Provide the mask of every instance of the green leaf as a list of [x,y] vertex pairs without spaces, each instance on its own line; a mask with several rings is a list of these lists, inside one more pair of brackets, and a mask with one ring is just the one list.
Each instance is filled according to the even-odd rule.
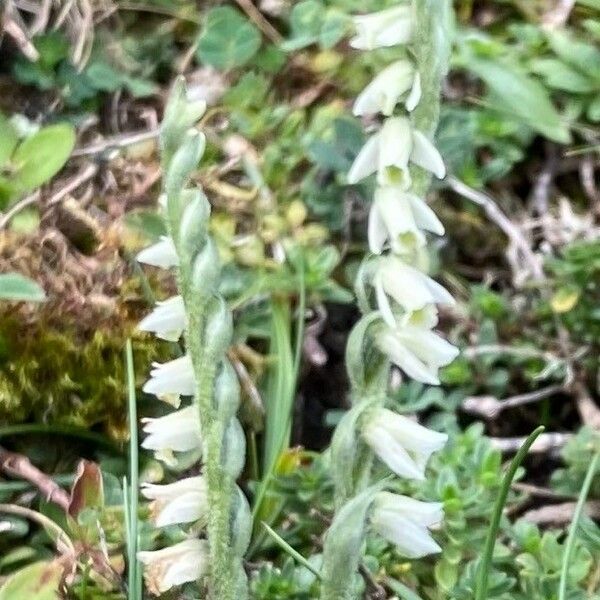
[[344,36],[347,32],[351,22],[346,14],[338,9],[332,8],[327,11],[319,33],[319,44],[324,48],[331,48],[337,44]]
[[163,235],[167,234],[164,218],[155,211],[145,210],[134,210],[129,212],[125,215],[124,220],[127,226],[141,233],[151,240],[158,240]]
[[121,88],[123,81],[122,75],[109,64],[103,61],[95,61],[86,68],[85,74],[94,89],[107,92],[114,92]]
[[302,35],[315,36],[319,33],[323,21],[324,5],[318,0],[305,0],[296,4],[292,10],[290,17],[290,24],[291,30],[295,37]]
[[291,39],[287,40],[282,44],[282,48],[287,51],[293,51],[310,45],[317,42],[324,26],[325,14],[325,9],[322,3],[318,0],[303,0],[295,5],[290,15],[290,21]]
[[72,126],[65,124],[57,124],[43,128],[20,144],[14,153],[12,161],[16,170],[14,177],[14,185],[21,193],[33,190],[49,180],[63,167],[70,155],[75,144],[75,132]]
[[402,600],[423,600],[415,592],[402,583],[396,580],[391,578],[387,578],[386,583],[391,590]]
[[76,518],[84,509],[103,507],[104,503],[103,481],[100,469],[96,463],[82,459],[78,464],[76,476],[71,491],[70,501],[68,509],[69,515]]
[[597,96],[589,105],[587,111],[587,116],[591,122],[596,122],[600,121],[600,96]]
[[197,53],[199,60],[218,69],[226,70],[244,65],[256,54],[261,45],[261,36],[259,31],[243,16],[236,10],[227,6],[212,8],[207,14],[205,26],[199,38]]
[[553,88],[576,93],[585,93],[594,91],[597,87],[594,82],[560,60],[554,59],[541,59],[533,61],[531,67],[534,72],[544,77],[547,85]]
[[578,40],[572,36],[562,31],[554,31],[549,33],[549,41],[551,46],[554,51],[560,58],[569,63],[580,71],[592,77],[598,82],[600,82],[600,50],[594,46]]
[[55,31],[35,37],[34,44],[40,55],[39,62],[43,68],[50,70],[54,68],[59,62],[68,58],[70,45],[66,37],[60,32]]
[[26,277],[18,273],[6,273],[0,275],[0,299],[5,300],[22,301],[41,302],[45,300],[45,294],[43,290],[37,283]]
[[32,564],[18,571],[8,578],[0,590],[0,600],[22,600],[26,598],[28,600],[55,600],[59,597],[58,593],[58,589],[63,573],[63,569],[58,561],[41,561]]
[[0,167],[4,165],[11,157],[18,142],[18,135],[15,129],[9,120],[0,112]]
[[434,570],[435,580],[443,591],[448,593],[453,589],[458,579],[458,566],[443,559],[436,563]]
[[538,82],[517,70],[494,61],[471,56],[465,66],[483,80],[494,94],[502,100],[502,108],[548,138],[561,143],[568,143],[572,140],[568,127],[561,121],[561,117],[551,103],[546,89]]

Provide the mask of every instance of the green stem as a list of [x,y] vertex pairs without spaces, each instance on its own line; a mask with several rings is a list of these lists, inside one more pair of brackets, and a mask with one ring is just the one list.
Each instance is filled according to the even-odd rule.
[[209,553],[208,562],[208,597],[214,600],[244,600],[247,595],[246,577],[241,558],[247,546],[249,525],[248,506],[235,481],[243,466],[246,441],[236,417],[239,400],[239,391],[235,374],[227,362],[225,352],[230,340],[231,316],[224,301],[218,294],[220,270],[216,246],[207,232],[210,207],[201,190],[187,187],[204,150],[205,139],[193,128],[204,108],[198,104],[188,102],[183,78],[179,78],[175,84],[165,111],[160,140],[163,171],[163,191],[166,197],[166,218],[168,231],[178,254],[178,285],[187,317],[185,340],[195,379],[195,404],[198,411],[202,439],[203,473],[206,482],[208,511],[207,533]]
[[477,578],[475,600],[487,600],[487,595],[489,573],[492,561],[493,552],[503,510],[511,484],[518,469],[532,445],[540,434],[546,429],[542,425],[530,434],[511,462],[508,470],[503,479],[499,495],[494,506],[491,523],[488,530],[478,574]]
[[216,600],[233,600],[236,596],[237,579],[231,575],[236,571],[234,563],[237,559],[230,548],[231,540],[230,518],[231,514],[231,501],[234,491],[235,483],[222,467],[221,451],[223,443],[224,425],[217,417],[213,403],[213,395],[218,359],[212,354],[202,335],[193,332],[204,332],[205,322],[203,306],[196,298],[196,304],[186,303],[191,308],[189,316],[189,333],[187,343],[196,378],[196,396],[202,427],[202,434],[204,441],[204,475],[206,479],[208,492],[208,503],[210,510],[207,528],[210,554],[210,594]]
[[596,452],[588,468],[582,488],[580,492],[569,531],[565,549],[563,556],[558,594],[558,600],[566,600],[567,596],[567,591],[568,573],[570,560],[574,550],[577,531],[578,527],[591,486],[593,480],[596,473],[600,457],[600,452]]

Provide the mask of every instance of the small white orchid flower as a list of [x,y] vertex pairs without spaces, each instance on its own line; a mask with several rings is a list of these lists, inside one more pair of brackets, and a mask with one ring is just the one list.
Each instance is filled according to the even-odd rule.
[[144,497],[154,501],[151,506],[151,512],[154,523],[158,528],[174,524],[188,523],[205,519],[208,511],[207,486],[203,476],[195,476],[164,485],[159,485],[143,482],[141,491]]
[[375,411],[364,427],[362,433],[363,437],[374,452],[387,466],[399,476],[419,480],[423,480],[426,465],[432,453],[442,448],[447,440],[447,435],[430,430],[407,418],[397,414],[390,410],[381,408]]
[[457,348],[430,330],[436,324],[435,307],[425,307],[420,311],[416,311],[410,314],[408,319],[404,320],[395,327],[385,325],[377,334],[375,340],[377,346],[390,360],[410,377],[420,382],[435,385],[439,385],[438,369],[450,363],[455,359],[459,352]]
[[194,404],[183,409],[173,412],[162,417],[142,419],[143,431],[148,434],[142,443],[143,448],[154,451],[157,458],[170,465],[176,464],[173,457],[173,452],[186,452],[200,448],[202,444],[201,429],[198,408]]
[[400,60],[392,64],[379,73],[371,83],[363,90],[354,103],[353,114],[357,116],[371,115],[380,112],[386,116],[390,116],[401,97],[409,92],[404,102],[407,110],[412,111],[419,102],[421,94],[420,76],[409,60]]
[[441,235],[445,232],[443,226],[433,211],[422,199],[415,195],[405,191],[400,186],[384,186],[376,189],[369,216],[368,229],[368,237],[370,250],[376,254],[381,254],[386,243],[389,239],[393,251],[397,254],[404,254],[411,253],[417,248],[422,247],[427,243],[421,229]]
[[438,304],[454,305],[454,300],[448,291],[435,281],[417,269],[408,265],[396,256],[390,255],[378,258],[372,281],[375,291],[379,310],[383,318],[390,327],[395,327],[397,323],[389,298],[391,298],[402,308],[405,313],[410,313],[424,309],[427,305]]
[[139,330],[153,333],[160,338],[169,341],[177,341],[180,337],[185,327],[186,317],[185,309],[182,296],[178,295],[165,300],[157,302],[156,306],[152,312],[143,319],[138,326]]
[[167,236],[161,236],[160,241],[145,249],[139,252],[136,258],[138,262],[166,269],[178,265],[179,261],[177,253],[173,242],[171,238]]
[[413,129],[409,119],[405,117],[393,117],[386,120],[380,130],[369,138],[354,161],[348,174],[348,183],[354,184],[376,172],[378,184],[383,186],[392,185],[400,186],[403,190],[407,190],[411,184],[411,179],[409,171],[409,161],[431,172],[440,179],[445,176],[445,167],[442,159],[438,151],[423,133]]
[[150,378],[144,385],[142,390],[146,393],[153,394],[159,397],[176,394],[189,396],[195,394],[195,380],[193,366],[190,356],[187,354],[181,357],[165,363],[153,363],[153,367],[150,372]]
[[421,502],[405,496],[388,492],[379,492],[376,497],[371,508],[370,524],[377,533],[395,545],[399,553],[408,558],[418,558],[440,552],[441,548],[429,534],[428,529],[439,525],[443,520],[443,504],[437,503]]
[[357,35],[350,40],[351,47],[362,50],[371,50],[377,48],[405,44],[411,40],[414,28],[414,17],[412,8],[410,4],[403,4],[399,6],[373,13],[352,17]]
[[204,576],[208,570],[208,544],[206,540],[190,539],[157,551],[138,551],[138,559],[145,567],[144,572],[146,584],[150,593],[157,596],[176,586],[195,581]]

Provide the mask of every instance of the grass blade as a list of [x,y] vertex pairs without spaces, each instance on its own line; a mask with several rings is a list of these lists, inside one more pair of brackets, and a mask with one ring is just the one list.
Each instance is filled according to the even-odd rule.
[[263,455],[263,472],[268,473],[275,464],[283,446],[289,438],[294,395],[293,374],[294,367],[291,346],[290,323],[290,308],[288,299],[273,298],[272,305],[272,343],[269,352],[270,356],[275,358],[269,380],[265,402],[266,416]]
[[546,429],[542,425],[530,434],[511,462],[508,470],[503,479],[499,495],[496,501],[493,512],[492,520],[489,527],[485,543],[484,550],[477,578],[475,600],[486,600],[490,567],[502,513],[508,494],[509,489],[516,472],[527,454],[530,448],[539,435]]
[[138,573],[139,568],[137,557],[139,530],[138,515],[139,493],[139,468],[138,445],[137,406],[132,344],[128,338],[125,353],[127,378],[129,427],[130,438],[129,443],[129,482],[124,482],[124,493],[127,489],[125,501],[127,506],[126,513],[128,517],[128,575],[129,582],[128,591],[128,600],[139,600],[141,596],[141,590],[138,584],[140,580]]
[[600,452],[596,452],[590,464],[586,474],[582,488],[580,492],[568,534],[565,550],[562,561],[558,595],[558,600],[566,600],[567,596],[567,584],[569,565],[573,551],[578,527],[592,482],[595,475],[600,457]]
[[277,545],[290,555],[293,558],[312,573],[320,580],[322,579],[320,572],[305,558],[293,548],[268,525],[263,521],[262,524],[269,536],[271,536]]

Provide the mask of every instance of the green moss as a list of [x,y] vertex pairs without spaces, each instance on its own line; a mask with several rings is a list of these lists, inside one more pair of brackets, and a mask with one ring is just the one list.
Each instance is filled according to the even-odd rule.
[[147,373],[151,361],[166,359],[170,346],[147,336],[140,336],[131,330],[131,326],[119,330],[98,328],[83,339],[74,325],[59,330],[41,322],[26,326],[20,318],[3,316],[0,320],[0,423],[14,424],[33,421],[48,424],[57,424],[89,428],[95,426],[101,428],[115,438],[125,438],[127,434],[127,417],[123,350],[127,337],[133,334],[136,372],[141,382]]

